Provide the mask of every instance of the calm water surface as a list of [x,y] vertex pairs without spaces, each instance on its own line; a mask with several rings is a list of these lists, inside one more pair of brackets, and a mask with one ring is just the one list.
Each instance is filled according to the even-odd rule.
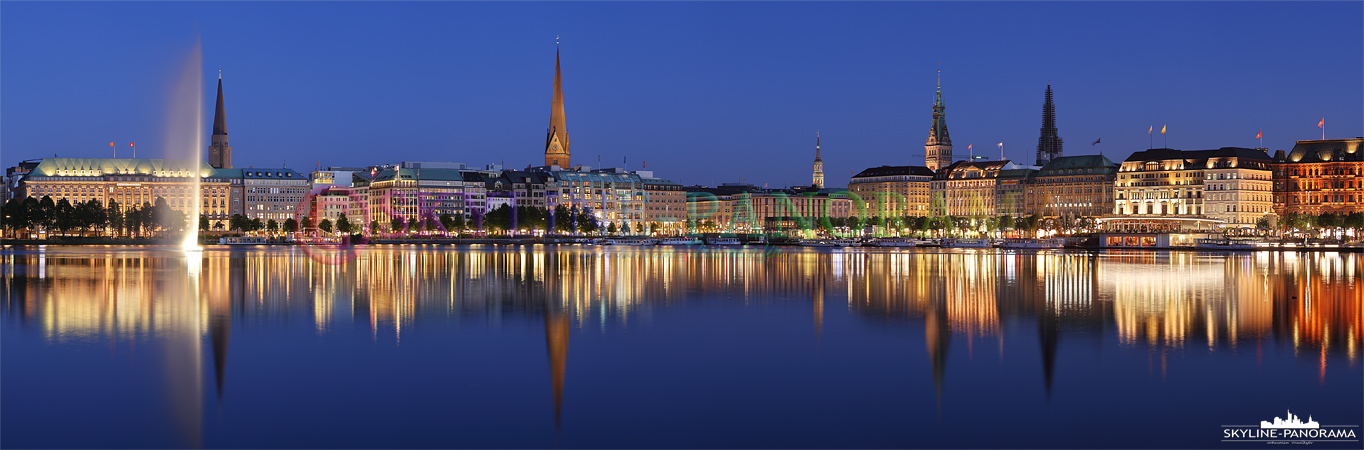
[[[1222,443],[1222,425],[1255,424],[1292,411],[1327,425],[1359,425],[1364,419],[1361,355],[1364,258],[1356,254],[1137,252],[1079,253],[936,249],[700,248],[539,246],[375,246],[353,253],[298,247],[207,248],[202,254],[155,247],[8,247],[0,252],[4,328],[0,328],[0,445],[7,447],[783,447],[1266,447],[1263,443]],[[1318,446],[1360,448],[1359,441]]]

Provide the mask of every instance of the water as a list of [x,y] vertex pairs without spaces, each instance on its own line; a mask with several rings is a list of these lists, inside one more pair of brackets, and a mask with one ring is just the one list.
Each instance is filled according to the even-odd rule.
[[[210,248],[190,255],[173,248],[47,247],[4,249],[0,433],[5,447],[329,447],[350,448],[551,447],[898,448],[931,447],[1264,447],[1264,442],[1223,444],[1222,425],[1260,423],[1291,411],[1327,425],[1360,425],[1364,418],[1360,358],[1363,258],[1356,254],[1137,252],[1070,253],[932,249],[609,248],[574,246],[376,246],[351,254],[301,247]],[[1358,441],[1313,445],[1359,448]]]

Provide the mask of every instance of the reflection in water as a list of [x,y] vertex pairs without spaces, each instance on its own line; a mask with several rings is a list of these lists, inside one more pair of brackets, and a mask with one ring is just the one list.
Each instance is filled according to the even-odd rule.
[[489,324],[543,317],[556,423],[560,422],[569,340],[574,328],[627,322],[688,302],[810,302],[816,339],[825,329],[825,302],[846,301],[852,315],[922,329],[934,385],[940,396],[946,376],[947,356],[954,339],[970,354],[977,340],[993,339],[1004,353],[1004,327],[1035,320],[1046,392],[1051,395],[1059,344],[1069,332],[1112,333],[1123,346],[1141,346],[1153,352],[1204,345],[1210,351],[1272,341],[1291,345],[1298,357],[1316,362],[1323,378],[1327,363],[1342,356],[1351,366],[1357,362],[1361,337],[1361,258],[1355,254],[1136,252],[1076,253],[1057,252],[818,250],[794,247],[770,253],[761,249],[703,249],[558,247],[370,247],[351,262],[332,260],[293,248],[254,250],[209,250],[186,262],[184,255],[162,251],[48,248],[8,250],[3,254],[3,314],[40,329],[47,343],[163,341],[172,406],[187,441],[196,446],[202,439],[202,346],[210,346],[218,403],[223,402],[229,344],[233,325],[306,320],[319,336],[326,336],[341,324],[363,324],[374,340],[390,338],[399,346],[404,332],[432,318],[485,319]]

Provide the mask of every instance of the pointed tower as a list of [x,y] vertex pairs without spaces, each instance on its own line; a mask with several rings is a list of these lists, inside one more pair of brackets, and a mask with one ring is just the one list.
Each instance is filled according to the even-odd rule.
[[553,90],[550,126],[547,131],[545,154],[545,166],[558,166],[567,170],[571,167],[568,135],[566,130],[566,126],[561,81],[559,55],[558,49],[556,47],[556,64]]
[[822,161],[820,153],[820,147],[818,133],[817,135],[816,156],[814,160],[813,183],[814,188],[819,189],[824,188],[824,174]]
[[1041,128],[1037,153],[1036,165],[1044,165],[1054,159],[1059,158],[1062,154],[1062,140],[1058,135],[1058,131],[1055,125],[1055,115],[1053,102],[1052,98],[1053,96],[1050,84],[1047,84],[1043,114],[1043,124]]
[[941,85],[941,69],[939,69],[938,86],[933,109],[933,119],[929,136],[925,145],[926,165],[929,169],[935,171],[946,167],[952,163],[952,147],[945,120],[945,107],[942,102]]
[[226,124],[222,82],[221,71],[219,75],[215,112],[211,140],[209,163],[215,169],[231,169],[231,148],[228,142],[228,135],[226,131]]

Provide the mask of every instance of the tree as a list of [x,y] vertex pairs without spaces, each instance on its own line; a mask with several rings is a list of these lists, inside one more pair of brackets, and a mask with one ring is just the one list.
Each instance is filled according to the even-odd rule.
[[63,198],[55,204],[55,224],[57,230],[64,234],[69,230],[75,227],[74,208],[67,198]]
[[608,225],[606,230],[608,235],[613,235],[617,232],[617,228],[614,222],[608,222]]
[[447,233],[451,232],[454,227],[454,220],[452,214],[446,213],[440,216],[439,220],[442,227],[445,231]]
[[56,215],[57,209],[55,201],[49,196],[45,195],[40,201],[37,211],[35,225],[46,231],[54,227],[56,223]]
[[250,225],[251,231],[257,231],[261,230],[265,228],[265,224],[261,218],[257,217],[250,221]]
[[279,231],[279,223],[274,219],[269,219],[266,223],[266,230],[272,233]]
[[449,230],[457,234],[462,234],[467,227],[465,219],[463,214],[459,214],[454,216],[451,221],[451,225]]
[[304,217],[301,222],[302,228],[306,230],[309,229],[315,228],[315,225],[311,217]]
[[489,212],[484,216],[483,223],[484,227],[503,232],[511,229],[511,206],[504,204]]
[[198,227],[200,231],[205,231],[209,230],[210,226],[209,220],[205,214],[200,214],[198,222]]
[[390,221],[390,233],[399,233],[403,230],[406,223],[402,217],[394,216]]
[[26,221],[27,214],[24,210],[23,200],[17,198],[13,198],[6,202],[3,208],[3,215],[4,221],[3,225],[6,230],[15,231],[25,227],[21,225]]
[[417,219],[414,217],[408,219],[406,231],[410,234],[413,230],[417,228]]
[[247,221],[243,215],[239,214],[233,214],[229,219],[229,231],[235,230],[238,231],[245,231],[248,226]]
[[352,225],[345,214],[340,213],[336,222],[336,229],[342,233],[350,234],[352,231]]
[[575,212],[562,205],[557,205],[554,210],[554,230],[558,233],[572,233],[575,229],[574,218]]
[[658,229],[661,228],[660,224],[657,222],[651,222],[649,225],[648,233],[651,235],[657,232]]
[[283,228],[285,232],[292,233],[298,231],[298,221],[291,217],[283,221]]
[[125,224],[125,215],[121,209],[121,206],[115,200],[110,200],[105,212],[109,226],[113,231],[115,235],[123,235]]
[[328,219],[323,218],[319,223],[318,227],[324,232],[330,233],[333,231],[333,227],[332,222]]
[[371,220],[370,225],[370,233],[372,234],[378,232],[379,228],[379,222],[376,220]]
[[428,227],[428,222],[426,218],[424,218],[418,221],[415,221],[416,225],[416,230],[420,233],[424,234]]

